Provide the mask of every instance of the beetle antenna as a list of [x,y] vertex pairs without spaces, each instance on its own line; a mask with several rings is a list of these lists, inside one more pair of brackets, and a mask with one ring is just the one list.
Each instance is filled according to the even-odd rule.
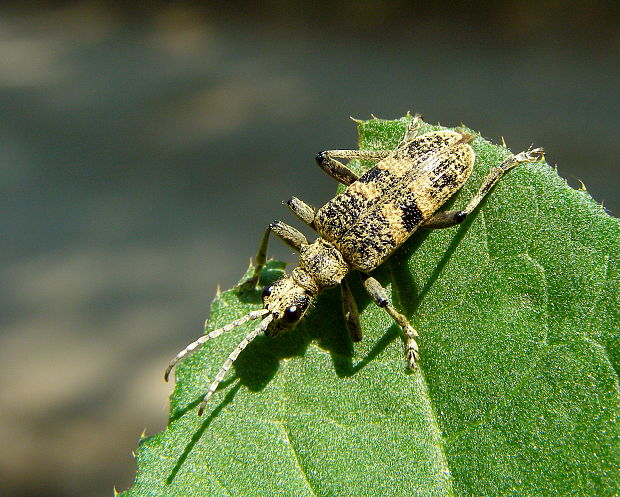
[[198,415],[202,415],[206,405],[230,368],[239,355],[247,346],[251,342],[262,332],[266,330],[269,324],[274,318],[273,314],[269,313],[261,322],[260,325],[246,336],[237,346],[229,356],[222,366],[209,388],[209,390],[202,400],[198,411]]
[[184,349],[179,352],[170,362],[165,372],[164,377],[165,381],[168,381],[170,373],[174,367],[180,360],[189,355],[201,347],[207,341],[233,329],[234,328],[239,326],[250,320],[254,320],[262,317],[271,312],[266,309],[261,309],[252,311],[246,315],[222,327],[202,336],[198,339],[190,344]]

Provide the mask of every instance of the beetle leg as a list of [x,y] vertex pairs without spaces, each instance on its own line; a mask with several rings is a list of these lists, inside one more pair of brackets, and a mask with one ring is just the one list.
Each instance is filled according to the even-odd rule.
[[519,154],[510,156],[498,167],[492,168],[476,195],[472,199],[464,210],[464,214],[468,215],[474,210],[489,191],[502,176],[507,171],[523,163],[536,162],[542,160],[544,156],[544,148],[531,148],[526,151],[520,152]]
[[295,197],[292,197],[285,202],[289,208],[297,217],[311,228],[316,229],[314,225],[314,218],[316,213],[316,209],[310,205]]
[[359,179],[359,176],[342,163],[334,158],[367,160],[378,161],[386,157],[394,151],[389,150],[377,151],[353,150],[325,150],[316,155],[316,160],[319,166],[324,171],[329,175],[341,183],[347,186]]
[[461,210],[454,210],[452,211],[440,212],[423,222],[420,226],[421,228],[432,229],[440,229],[452,227],[463,222],[468,214]]
[[454,226],[463,222],[467,216],[473,212],[486,195],[497,182],[502,177],[504,173],[520,164],[539,161],[544,155],[544,150],[541,148],[527,150],[516,155],[509,156],[500,166],[492,168],[476,194],[470,201],[464,210],[456,210],[438,213],[429,219],[422,223],[421,227],[431,229],[440,229]]
[[294,250],[299,251],[302,245],[307,245],[308,241],[304,235],[296,229],[280,221],[274,221],[266,229],[261,240],[258,251],[255,258],[255,265],[252,277],[238,285],[239,288],[243,288],[252,289],[256,287],[261,271],[266,263],[267,251],[269,236],[272,232],[278,236],[281,240]]
[[356,303],[346,278],[341,281],[342,305],[346,325],[353,342],[358,342],[362,340],[363,336],[360,323],[359,315]]
[[[325,150],[316,155],[316,159],[319,167],[332,177],[341,183],[347,186],[359,179],[359,175],[354,172],[341,162],[336,160],[336,158],[351,160],[353,159],[362,160],[378,161],[385,158],[394,152],[393,150],[380,150],[376,151],[366,150]],[[420,115],[416,114],[408,124],[406,131],[399,145],[406,143],[414,139],[417,135],[422,121]]]
[[405,337],[405,358],[411,370],[415,368],[415,361],[419,360],[419,351],[416,339],[418,334],[409,322],[407,317],[397,311],[389,302],[386,291],[376,279],[367,274],[362,273],[362,278],[364,286],[366,290],[377,306],[383,308],[402,329]]

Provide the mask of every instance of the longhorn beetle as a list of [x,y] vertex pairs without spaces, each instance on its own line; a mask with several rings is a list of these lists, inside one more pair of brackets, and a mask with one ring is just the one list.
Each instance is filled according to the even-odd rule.
[[[297,217],[320,235],[312,244],[299,230],[277,220],[267,227],[260,244],[252,277],[239,286],[253,288],[257,285],[261,269],[265,266],[269,236],[272,232],[300,254],[299,264],[290,275],[285,274],[262,292],[264,307],[202,336],[177,354],[165,372],[166,382],[175,363],[196,350],[206,342],[251,320],[261,319],[260,324],[243,339],[227,358],[206,393],[198,411],[200,415],[233,363],[250,342],[262,332],[272,338],[290,330],[299,322],[317,294],[328,288],[341,285],[345,322],[353,341],[361,341],[362,335],[356,304],[344,277],[353,270],[360,272],[364,287],[376,305],[384,309],[402,329],[405,339],[405,358],[410,368],[414,368],[419,356],[416,340],[417,333],[407,318],[392,306],[383,287],[368,273],[381,264],[419,228],[439,229],[454,226],[463,222],[505,172],[520,164],[539,160],[544,152],[542,148],[531,149],[509,157],[497,167],[493,167],[476,194],[464,209],[435,213],[449,198],[462,187],[472,170],[476,154],[469,144],[475,137],[469,133],[449,130],[434,131],[418,135],[421,118],[417,115],[410,121],[402,139],[395,149],[376,151],[346,150],[331,150],[320,152],[316,157],[318,164],[325,172],[347,188],[318,210],[293,196],[286,203]],[[375,165],[360,176],[335,158],[377,161]]]

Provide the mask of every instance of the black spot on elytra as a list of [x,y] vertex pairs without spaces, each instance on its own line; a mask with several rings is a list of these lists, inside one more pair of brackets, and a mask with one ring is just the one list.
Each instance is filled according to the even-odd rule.
[[387,173],[387,171],[376,167],[373,167],[361,176],[358,181],[365,183],[369,183],[374,181],[381,177]]
[[413,231],[422,221],[423,216],[414,199],[404,204],[399,206],[402,211],[402,218],[401,216],[403,227],[409,232]]

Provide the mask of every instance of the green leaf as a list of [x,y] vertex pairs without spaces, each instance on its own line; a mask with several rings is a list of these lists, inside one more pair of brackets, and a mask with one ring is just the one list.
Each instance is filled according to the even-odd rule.
[[[360,308],[365,336],[361,343],[351,344],[344,327],[338,289],[326,292],[296,331],[278,338],[259,337],[243,352],[201,418],[196,407],[225,358],[248,331],[249,325],[217,338],[179,365],[167,430],[140,442],[137,452],[137,479],[125,496],[274,496],[517,496],[611,496],[620,494],[619,367],[620,363],[620,222],[606,214],[584,191],[572,190],[549,166],[540,163],[522,165],[508,173],[464,224],[452,229],[417,232],[375,275],[391,292],[396,305],[407,313],[419,332],[421,359],[418,372],[406,371],[400,332],[388,316],[370,302],[354,274],[349,277]],[[509,152],[478,137],[473,144],[477,157],[475,171],[463,189],[446,207],[464,208],[492,164],[497,165]],[[229,290],[214,300],[209,328],[218,327],[260,306],[260,292],[241,295]],[[360,123],[360,147],[382,149],[393,147],[403,134],[406,120],[393,121],[372,120]],[[272,263],[263,275],[265,280],[277,278],[279,265]],[[424,125],[422,131],[438,128]]]

